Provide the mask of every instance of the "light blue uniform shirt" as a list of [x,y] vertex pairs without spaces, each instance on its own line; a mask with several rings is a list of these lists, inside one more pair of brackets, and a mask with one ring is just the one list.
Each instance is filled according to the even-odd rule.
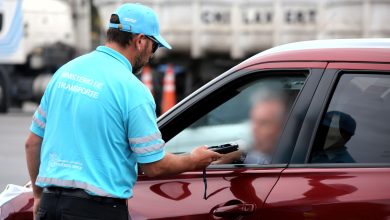
[[131,63],[122,55],[113,49],[101,45],[94,51],[71,61],[60,68],[54,75],[45,92],[40,105],[33,116],[33,120],[30,130],[44,139],[41,150],[41,162],[36,183],[40,187],[56,186],[85,189],[90,194],[95,195],[122,198],[129,198],[134,194],[132,190],[137,178],[137,163],[149,163],[157,161],[164,157],[164,143],[156,123],[155,102],[149,90],[133,75]]

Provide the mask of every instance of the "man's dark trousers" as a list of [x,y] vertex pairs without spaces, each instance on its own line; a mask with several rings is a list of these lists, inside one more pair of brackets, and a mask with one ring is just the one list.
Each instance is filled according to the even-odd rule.
[[127,207],[126,200],[114,199],[84,195],[82,190],[77,190],[75,194],[70,190],[65,189],[65,193],[61,190],[56,189],[49,192],[45,189],[42,195],[39,208],[37,214],[37,220],[112,220],[126,220],[130,219]]

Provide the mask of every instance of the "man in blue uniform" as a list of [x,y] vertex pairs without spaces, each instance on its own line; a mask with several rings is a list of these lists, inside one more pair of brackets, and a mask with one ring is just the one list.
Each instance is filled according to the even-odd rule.
[[140,4],[124,4],[111,16],[106,45],[100,46],[94,51],[71,61],[60,68],[54,75],[46,90],[39,106],[33,117],[30,134],[26,142],[26,156],[34,194],[34,212],[37,219],[128,219],[126,200],[133,195],[133,187],[136,181],[138,164],[147,176],[157,176],[173,174],[207,167],[213,161],[219,158],[219,154],[208,150],[205,146],[195,148],[191,154],[184,156],[175,156],[164,151],[164,144],[156,122],[155,103],[149,90],[133,75],[140,72],[159,47],[172,48],[159,34],[159,25],[155,11]]

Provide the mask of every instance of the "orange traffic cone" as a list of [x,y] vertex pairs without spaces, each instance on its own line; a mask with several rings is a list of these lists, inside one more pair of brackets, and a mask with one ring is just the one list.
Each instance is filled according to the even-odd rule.
[[174,106],[176,103],[176,99],[175,82],[175,78],[173,66],[170,64],[168,64],[167,67],[163,82],[163,91],[161,109],[162,113],[164,113]]
[[148,87],[152,94],[154,93],[153,88],[154,90],[153,85],[153,80],[152,82],[153,78],[152,73],[150,66],[145,66],[142,71],[141,80],[145,85],[147,87]]

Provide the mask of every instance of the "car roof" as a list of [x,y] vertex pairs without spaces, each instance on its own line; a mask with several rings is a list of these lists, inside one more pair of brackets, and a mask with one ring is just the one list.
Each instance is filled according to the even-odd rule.
[[[193,97],[202,92],[203,90],[236,71],[256,64],[272,62],[292,62],[296,61],[301,62],[321,62],[325,61],[346,62],[367,62],[390,63],[390,38],[388,39],[344,39],[322,40],[306,41],[281,45],[259,53],[246,60],[220,75],[181,101],[177,106],[185,103]],[[167,115],[177,107],[174,107],[163,115]],[[159,125],[162,123],[160,119],[165,118],[161,116],[159,119]]]
[[246,60],[237,66],[238,68],[255,64],[269,62],[319,61],[350,62],[369,62],[390,63],[390,38],[373,38],[371,39],[339,39],[321,40],[305,41],[287,44],[275,47],[259,53]]

